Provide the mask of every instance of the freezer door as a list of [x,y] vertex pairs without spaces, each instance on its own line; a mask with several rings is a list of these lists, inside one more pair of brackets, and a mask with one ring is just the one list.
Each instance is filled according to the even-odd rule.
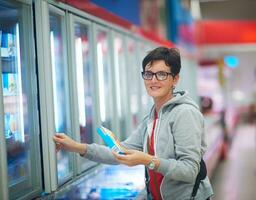
[[27,1],[25,3],[14,1],[0,1],[0,33],[1,55],[0,59],[1,65],[1,79],[2,85],[1,94],[1,102],[3,102],[3,109],[1,113],[3,117],[3,125],[4,129],[0,133],[5,140],[5,150],[7,167],[9,195],[10,199],[25,198],[30,198],[41,192],[41,173],[39,135],[39,124],[37,112],[37,99],[35,69],[34,55],[33,46],[32,5]]
[[130,129],[129,124],[129,110],[128,95],[127,97],[128,91],[128,80],[126,74],[126,70],[131,67],[127,65],[126,64],[125,60],[127,55],[125,49],[125,43],[123,35],[117,32],[112,31],[112,35],[113,48],[114,74],[114,82],[116,102],[116,112],[115,119],[114,119],[118,124],[118,129],[116,133],[116,136],[121,140],[122,140],[126,139],[126,135]]
[[67,23],[67,13],[64,11],[50,4],[46,1],[35,1],[35,11],[37,44],[38,64],[38,74],[40,94],[40,113],[42,137],[42,145],[44,180],[45,193],[50,193],[58,189],[59,186],[65,183],[73,177],[74,173],[74,159],[73,154],[63,150],[56,153],[55,144],[52,138],[55,133],[64,133],[71,136],[72,131],[71,127],[70,98],[70,76],[68,72],[68,67],[69,55],[67,51],[68,39],[66,28]]
[[[53,95],[53,103],[54,109],[52,110],[54,117],[54,133],[60,133],[71,134],[70,112],[69,87],[68,67],[67,62],[67,47],[66,49],[67,42],[67,38],[65,26],[66,24],[66,17],[63,11],[52,6],[49,6],[49,29],[50,39],[51,65],[51,71]],[[73,158],[71,154],[66,151],[62,150],[57,153],[57,173],[58,185],[62,184],[68,180],[73,177]]]
[[[137,42],[134,38],[128,37],[126,39],[127,56],[125,57],[127,58],[126,63],[128,63],[127,71],[126,72],[128,79],[129,80],[133,80],[134,85],[140,85],[140,81],[142,81],[140,76],[140,72],[141,70],[139,66],[140,66],[138,60],[138,46]],[[131,115],[131,124],[132,130],[135,130],[140,120],[140,110],[141,106],[139,98],[140,96],[140,87],[134,87],[130,84],[131,85],[128,85],[129,106]],[[126,137],[128,137],[131,132],[127,133]]]
[[97,64],[97,80],[96,84],[98,96],[99,104],[99,111],[100,121],[101,125],[102,125],[115,132],[113,124],[113,114],[114,116],[113,109],[114,103],[113,92],[113,77],[111,65],[111,55],[110,38],[109,29],[107,29],[99,25],[95,25],[93,29],[93,34],[96,53],[95,54],[95,61]]
[[[93,52],[92,33],[92,29],[91,22],[79,17],[69,13],[69,28],[71,39],[70,46],[71,58],[71,62],[70,74],[72,74],[72,89],[71,94],[73,101],[71,109],[72,117],[75,119],[73,120],[75,130],[73,131],[75,140],[85,143],[91,143],[95,142],[95,126],[96,122],[95,109],[97,104],[96,101],[96,96],[94,90],[94,77],[95,71],[93,65]],[[91,161],[84,158],[79,155],[76,155],[76,165],[78,174],[90,168],[97,164]]]

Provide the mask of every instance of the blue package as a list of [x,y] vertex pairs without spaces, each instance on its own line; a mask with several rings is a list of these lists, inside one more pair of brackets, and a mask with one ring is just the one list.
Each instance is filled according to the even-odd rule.
[[102,126],[98,128],[97,127],[97,132],[103,140],[108,147],[112,150],[113,150],[117,153],[121,154],[125,154],[121,149],[121,145],[120,147],[119,143],[112,132],[108,129]]

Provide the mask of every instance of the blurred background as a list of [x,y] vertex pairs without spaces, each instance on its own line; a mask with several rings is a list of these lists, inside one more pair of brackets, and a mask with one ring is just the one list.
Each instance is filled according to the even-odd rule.
[[101,165],[82,158],[77,155],[63,151],[56,154],[52,137],[55,132],[63,132],[78,141],[90,143],[95,142],[104,144],[95,131],[100,124],[112,130],[121,141],[129,136],[152,106],[152,101],[147,95],[140,76],[141,62],[145,54],[157,46],[176,47],[180,49],[182,60],[181,79],[176,89],[187,90],[200,107],[205,119],[206,142],[208,146],[204,157],[215,194],[212,199],[217,200],[254,200],[256,196],[256,50],[256,0],[97,0],[0,0],[0,69],[2,73],[0,80],[0,168],[0,199],[102,199],[106,200],[121,199],[145,199],[144,170],[143,166],[134,167]]

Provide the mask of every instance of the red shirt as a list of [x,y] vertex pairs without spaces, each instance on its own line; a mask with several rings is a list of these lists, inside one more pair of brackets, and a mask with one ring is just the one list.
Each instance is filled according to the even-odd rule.
[[[159,197],[160,190],[160,186],[163,178],[163,175],[160,173],[156,172],[153,170],[149,170],[149,174],[150,180],[149,184],[150,190],[154,200],[160,200],[163,198]],[[150,140],[149,141],[149,148],[148,150],[149,154],[154,156],[155,155],[154,144],[154,134],[155,130],[156,122],[158,118],[158,116],[156,112],[155,113],[153,125],[153,127]],[[155,180],[156,178],[156,182]],[[158,187],[158,191],[157,190]],[[157,192],[159,191],[159,193]]]

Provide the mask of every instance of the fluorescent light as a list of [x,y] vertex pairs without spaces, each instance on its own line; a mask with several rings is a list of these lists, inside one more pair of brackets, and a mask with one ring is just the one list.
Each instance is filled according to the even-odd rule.
[[116,88],[117,100],[117,104],[118,116],[121,117],[121,102],[120,85],[120,73],[119,68],[120,66],[119,59],[118,59],[121,55],[118,54],[120,46],[121,46],[121,42],[119,38],[115,38],[115,42],[114,45],[115,43],[114,50],[114,58],[116,74]]
[[100,43],[101,42],[97,43],[97,51],[98,67],[99,85],[99,95],[100,107],[100,111],[101,121],[104,122],[105,122],[106,118],[106,114],[105,99],[105,95],[104,78],[104,71],[103,58],[103,54],[102,49],[103,51],[102,44]]
[[53,31],[50,31],[50,44],[51,52],[52,72],[52,80],[53,88],[54,104],[54,116],[55,126],[56,132],[60,132],[59,128],[60,120],[58,115],[58,111],[57,104],[58,106],[57,97],[57,90],[56,79],[55,62],[55,52],[54,39],[54,35]]
[[77,81],[77,91],[79,95],[78,96],[79,117],[79,124],[84,127],[86,126],[86,122],[85,103],[85,95],[84,86],[83,81],[84,83],[83,70],[83,60],[82,41],[80,37],[78,39],[77,37],[75,41],[76,57],[76,63]]
[[23,97],[22,86],[21,73],[20,50],[20,44],[19,29],[19,25],[20,24],[16,23],[16,37],[17,55],[17,66],[18,82],[18,86],[19,96],[18,94],[19,100],[19,104],[20,111],[19,115],[20,121],[20,132],[21,136],[20,138],[21,142],[25,143],[24,126],[24,122],[23,113],[24,115],[23,106]]

